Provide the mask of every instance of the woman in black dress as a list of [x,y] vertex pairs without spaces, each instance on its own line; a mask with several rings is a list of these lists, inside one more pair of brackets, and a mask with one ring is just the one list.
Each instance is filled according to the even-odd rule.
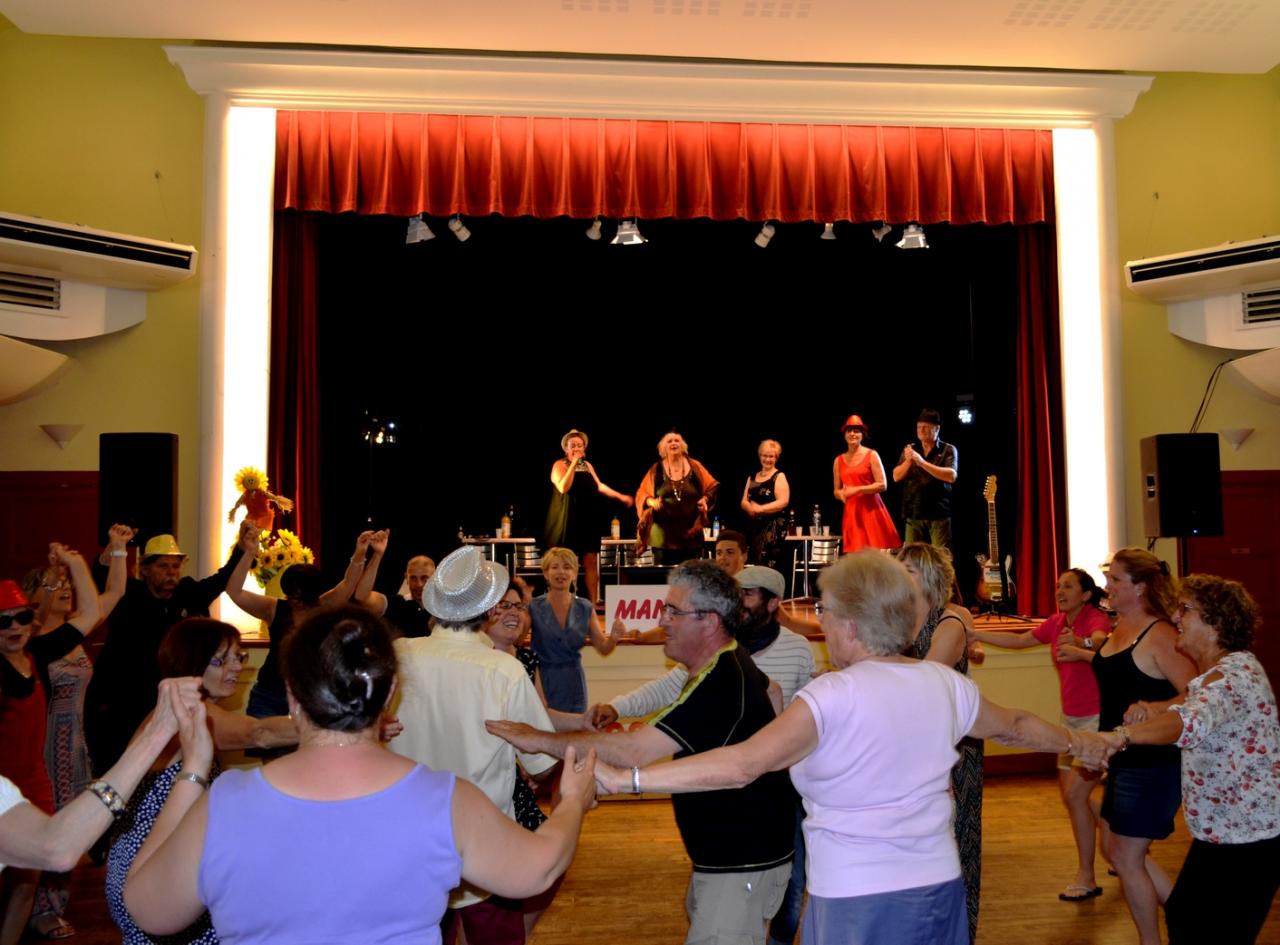
[[782,570],[780,564],[784,559],[783,551],[786,532],[787,509],[790,501],[790,490],[786,475],[776,467],[782,451],[777,440],[766,439],[757,447],[761,470],[747,479],[740,505],[750,519],[747,529],[750,546],[750,563]]
[[598,556],[602,531],[599,496],[603,495],[631,508],[632,498],[616,491],[601,481],[592,464],[584,458],[589,439],[585,433],[575,429],[565,434],[560,443],[565,456],[553,464],[550,474],[553,489],[543,536],[543,548],[565,547],[575,552],[582,561],[588,600],[594,605],[597,601],[599,579]]

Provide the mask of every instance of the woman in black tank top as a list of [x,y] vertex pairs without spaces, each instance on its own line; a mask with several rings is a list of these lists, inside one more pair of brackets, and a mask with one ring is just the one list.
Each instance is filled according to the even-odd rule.
[[[1099,731],[1108,731],[1123,723],[1125,711],[1136,701],[1164,703],[1184,692],[1188,681],[1195,675],[1194,664],[1174,648],[1177,633],[1169,617],[1176,603],[1175,585],[1164,562],[1141,549],[1123,549],[1114,556],[1107,573],[1106,590],[1110,605],[1117,615],[1115,630],[1090,662],[1098,682],[1100,701]],[[1107,844],[1108,857],[1120,876],[1126,901],[1139,933],[1141,945],[1160,945],[1157,910],[1171,890],[1170,880],[1146,855],[1152,840],[1169,836],[1180,799],[1180,752],[1171,746],[1144,746],[1120,752],[1112,758],[1101,812],[1110,829]]]

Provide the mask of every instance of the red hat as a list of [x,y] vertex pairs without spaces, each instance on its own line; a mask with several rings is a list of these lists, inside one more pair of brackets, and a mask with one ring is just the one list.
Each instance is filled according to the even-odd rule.
[[856,428],[861,430],[865,436],[867,432],[867,428],[861,417],[856,414],[851,414],[844,423],[841,429],[842,433],[850,428]]
[[0,585],[0,611],[23,608],[30,606],[30,602],[23,592],[17,582],[10,580],[1,580]]

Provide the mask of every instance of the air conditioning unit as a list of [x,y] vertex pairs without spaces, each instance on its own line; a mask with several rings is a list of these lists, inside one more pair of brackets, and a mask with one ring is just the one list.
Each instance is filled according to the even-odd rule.
[[146,315],[146,292],[171,286],[193,275],[198,255],[194,247],[86,227],[0,212],[0,334],[37,340],[67,340],[95,337],[140,323]]
[[165,288],[184,280],[194,274],[198,254],[194,247],[8,213],[0,212],[0,268],[118,288],[150,290]]
[[1198,343],[1235,350],[1256,350],[1280,347],[1280,238],[1270,237],[1125,263],[1126,281],[1130,289],[1141,296],[1167,305],[1169,329],[1175,335]]

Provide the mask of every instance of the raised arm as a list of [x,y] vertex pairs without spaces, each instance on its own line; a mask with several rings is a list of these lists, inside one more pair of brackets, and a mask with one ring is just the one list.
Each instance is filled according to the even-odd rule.
[[87,564],[81,555],[77,552],[55,543],[50,545],[50,554],[67,569],[76,598],[78,610],[68,622],[74,626],[83,634],[87,634],[93,630],[101,620],[98,592]]
[[259,527],[247,518],[241,522],[236,551],[240,556],[234,558],[234,563],[225,588],[227,594],[234,604],[246,613],[269,624],[274,618],[278,601],[274,598],[247,590],[244,587],[250,568],[258,549]]
[[622,634],[618,630],[617,621],[606,636],[603,632],[597,615],[593,607],[589,614],[589,620],[588,631],[591,644],[601,655],[607,655],[615,649]]
[[[241,522],[240,533],[236,546],[232,551],[228,560],[217,572],[197,582],[195,592],[190,602],[201,608],[208,608],[223,592],[228,590],[232,575],[242,558],[247,556],[249,560],[245,567],[245,574],[258,550],[257,535],[257,526],[246,520]],[[251,546],[245,542],[245,536],[248,529],[253,529],[253,538]],[[243,575],[239,582],[243,583]]]
[[[113,822],[113,816],[100,798],[86,790],[50,818],[29,803],[19,804],[0,817],[0,861],[18,868],[47,869],[62,872],[72,869],[83,854]],[[129,798],[157,756],[170,741],[176,730],[176,720],[170,708],[170,691],[175,689],[188,704],[198,701],[199,678],[169,679],[161,681],[156,709],[114,765],[101,778],[124,802]]]
[[[357,539],[356,546],[342,579],[339,584],[321,594],[319,600],[323,606],[339,606],[350,601],[364,584],[364,576],[372,569],[376,578],[376,567],[372,562],[366,563],[366,558],[370,549],[374,547],[374,538],[379,541],[379,549],[376,554],[379,561],[385,551],[389,534],[389,529],[377,532],[369,531],[361,532]],[[372,589],[372,579],[367,583]]]
[[109,562],[105,590],[98,596],[99,612],[99,621],[107,619],[126,591],[128,578],[127,567],[127,546],[136,534],[136,530],[126,525],[114,524],[109,530],[109,540],[106,552]]

